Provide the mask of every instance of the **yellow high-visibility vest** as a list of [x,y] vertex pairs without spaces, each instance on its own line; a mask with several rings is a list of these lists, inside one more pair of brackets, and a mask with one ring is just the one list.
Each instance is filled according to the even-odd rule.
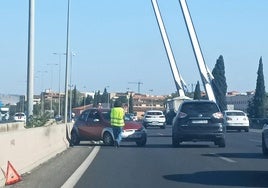
[[115,107],[111,109],[111,115],[110,113],[111,121],[111,125],[114,126],[119,126],[121,127],[125,125],[124,122],[124,117],[125,113],[123,108],[121,107]]

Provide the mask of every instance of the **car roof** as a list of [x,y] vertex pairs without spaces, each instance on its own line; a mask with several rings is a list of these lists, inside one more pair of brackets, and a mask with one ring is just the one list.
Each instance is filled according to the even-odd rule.
[[90,109],[86,109],[86,111],[96,110],[101,112],[106,111],[104,112],[109,111],[112,109],[108,108],[88,108]]
[[163,112],[160,110],[148,110],[145,112]]
[[241,112],[246,113],[244,111],[240,110],[226,110],[223,112]]
[[23,112],[18,112],[14,114],[24,114],[25,116],[25,113]]
[[208,100],[185,100],[185,102],[184,100],[182,104],[187,103],[216,103],[214,101]]

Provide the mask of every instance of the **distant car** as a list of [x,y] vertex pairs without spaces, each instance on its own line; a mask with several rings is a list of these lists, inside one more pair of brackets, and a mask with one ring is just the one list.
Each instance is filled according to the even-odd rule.
[[225,147],[226,143],[225,142],[225,128],[223,125],[223,115],[220,110],[218,106],[215,102],[207,100],[191,100],[187,101],[184,101],[180,106],[172,125],[172,145],[177,148],[182,142],[189,141],[212,141],[216,145],[220,147]]
[[56,121],[62,121],[62,119],[63,119],[61,115],[56,115],[55,118]]
[[224,125],[225,125],[227,130],[239,130],[237,131],[245,130],[247,133],[249,130],[249,120],[247,116],[247,114],[240,110],[227,110],[223,112],[224,120]]
[[165,116],[163,112],[159,110],[149,110],[145,112],[142,122],[144,127],[146,128],[149,127],[159,127],[163,129],[166,127],[166,120]]
[[268,124],[264,124],[262,131],[262,151],[264,155],[268,156]]
[[136,120],[133,114],[131,113],[126,113],[125,116],[125,121],[136,121]]
[[26,122],[26,117],[25,113],[21,112],[17,112],[19,113],[15,113],[13,117],[14,121],[19,122]]
[[[91,109],[88,109],[82,112],[82,114],[77,118],[71,131],[71,145],[78,145],[82,141],[102,141],[106,145],[114,145],[114,140],[113,131],[110,122],[110,109],[95,108]],[[146,130],[141,123],[133,121],[125,121],[125,125],[123,128],[122,137],[122,141],[126,141],[135,142],[139,146],[145,146],[147,141],[147,134]]]

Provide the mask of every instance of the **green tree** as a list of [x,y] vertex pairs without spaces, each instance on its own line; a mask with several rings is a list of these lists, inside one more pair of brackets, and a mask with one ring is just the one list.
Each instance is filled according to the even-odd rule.
[[249,117],[252,118],[255,116],[254,113],[255,115],[254,108],[253,98],[248,101],[247,112]]
[[130,94],[129,101],[129,113],[134,113],[133,102],[133,98],[132,94]]
[[227,91],[227,85],[226,81],[225,72],[224,60],[222,55],[220,55],[216,62],[216,64],[212,72],[212,74],[214,77],[213,81],[212,82],[212,86],[216,101],[219,106],[222,112],[223,111],[227,109],[226,95]]
[[201,95],[200,84],[198,80],[197,82],[194,93],[194,98],[192,99],[196,100],[200,100],[201,99]]
[[93,104],[94,107],[98,107],[98,104],[101,103],[101,98],[100,91],[96,92],[95,91]]
[[253,110],[254,114],[251,114],[252,117],[259,118],[264,118],[265,116],[265,102],[266,98],[265,85],[263,72],[263,68],[262,57],[260,57],[258,70],[257,75],[257,80],[256,85],[255,94],[253,98]]
[[72,92],[72,106],[73,108],[78,106],[78,102],[77,93],[78,92],[76,86],[76,84]]
[[104,103],[108,103],[108,102],[109,98],[108,100],[109,96],[109,95],[106,88],[104,88],[104,91],[101,97],[101,102]]

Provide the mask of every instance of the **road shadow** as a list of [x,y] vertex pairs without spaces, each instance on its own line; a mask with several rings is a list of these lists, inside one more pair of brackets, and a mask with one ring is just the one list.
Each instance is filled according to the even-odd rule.
[[159,134],[148,134],[147,137],[172,137],[172,135],[170,134],[161,134],[157,133]]
[[247,171],[243,170],[243,171],[238,170],[234,171],[226,170],[228,171],[210,171],[198,172],[190,174],[174,174],[162,176],[166,179],[172,181],[180,182],[189,183],[201,184],[211,186],[230,186],[251,187],[268,187],[268,171]]
[[267,159],[267,157],[265,157],[261,152],[259,153],[216,153],[216,155],[214,154],[202,154],[202,156],[213,157],[217,157],[219,156],[229,158],[237,158],[252,159]]
[[[120,145],[120,147],[125,148],[163,148],[169,148],[178,149],[182,148],[185,149],[190,148],[188,149],[195,148],[218,148],[218,146],[216,146],[213,144],[207,143],[203,144],[199,142],[200,143],[195,143],[189,142],[183,143],[178,147],[175,148],[171,143],[158,143],[156,144],[148,143],[144,146],[137,146],[135,142],[132,142],[122,141]],[[106,145],[102,142],[98,141],[84,141],[79,144],[80,145],[75,145],[76,147],[78,146],[91,147],[98,146],[110,148],[108,147],[115,147],[112,145]],[[206,155],[205,153],[204,156]]]

